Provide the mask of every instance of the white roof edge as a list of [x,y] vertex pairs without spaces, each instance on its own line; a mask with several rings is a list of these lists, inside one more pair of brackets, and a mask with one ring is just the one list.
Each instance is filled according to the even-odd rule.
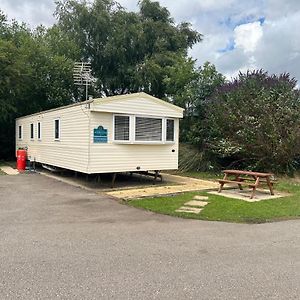
[[73,103],[68,105],[62,106],[55,108],[38,112],[31,114],[19,117],[14,120],[18,120],[20,119],[34,116],[58,110],[60,110],[76,106],[92,103],[95,100],[93,99],[89,100],[88,100],[80,102]]
[[103,98],[95,98],[90,100],[79,102],[73,103],[68,105],[55,108],[38,112],[16,118],[15,120],[19,120],[20,119],[35,116],[44,113],[46,113],[67,108],[86,104],[91,103],[99,104],[108,102],[113,100],[117,100],[130,98],[134,97],[139,96],[146,98],[151,99],[155,101],[171,108],[175,111],[178,112],[183,113],[184,109],[180,107],[168,102],[150,95],[144,92],[138,92],[140,93],[135,93],[119,95],[111,96]]
[[[93,112],[97,112],[102,113],[100,112],[107,113],[121,114],[124,112],[122,112],[118,110],[105,109],[97,108],[91,108],[90,111]],[[174,112],[170,114],[164,115],[165,117],[176,118],[183,118],[183,116],[182,112],[176,111],[174,111]],[[159,114],[146,113],[139,113],[139,115],[154,116],[163,116]],[[125,114],[129,114],[131,113],[123,113]]]
[[162,104],[167,106],[177,111],[183,112],[184,110],[184,109],[180,107],[168,102],[158,98],[150,95],[144,92],[140,92],[138,93],[134,93],[121,95],[111,96],[103,98],[97,98],[93,99],[95,100],[94,104],[99,104],[109,102],[115,100],[128,99],[133,97],[140,96],[146,98],[151,99]]

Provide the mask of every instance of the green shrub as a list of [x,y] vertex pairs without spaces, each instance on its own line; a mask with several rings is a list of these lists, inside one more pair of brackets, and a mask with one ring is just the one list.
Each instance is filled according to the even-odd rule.
[[291,172],[296,168],[300,153],[300,94],[296,87],[297,82],[287,74],[275,75],[270,75],[266,72],[259,70],[244,74],[240,73],[236,79],[221,86],[210,99],[206,101],[205,108],[206,117],[201,129],[201,133],[204,137],[205,149],[218,160],[225,168],[229,164],[233,166],[261,170],[269,170],[281,172]]

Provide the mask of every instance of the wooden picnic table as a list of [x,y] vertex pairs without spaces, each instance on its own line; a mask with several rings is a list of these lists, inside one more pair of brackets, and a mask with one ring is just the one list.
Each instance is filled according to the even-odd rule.
[[274,195],[273,186],[273,181],[270,179],[275,175],[271,173],[265,173],[248,171],[238,170],[225,170],[223,171],[224,175],[224,179],[219,180],[220,185],[219,190],[218,192],[221,193],[223,186],[228,183],[231,184],[237,184],[240,190],[243,190],[242,186],[244,185],[248,186],[252,188],[252,192],[250,198],[251,200],[254,197],[256,189],[261,183],[266,183],[269,188],[271,196],[272,195]]

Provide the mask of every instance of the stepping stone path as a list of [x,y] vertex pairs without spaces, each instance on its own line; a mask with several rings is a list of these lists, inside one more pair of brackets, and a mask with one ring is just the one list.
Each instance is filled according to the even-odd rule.
[[193,198],[193,199],[198,200],[208,200],[208,197],[206,196],[195,195]]
[[176,210],[176,212],[194,213],[196,214],[201,213],[199,212],[203,209],[201,208],[187,207],[183,206],[182,207]]
[[183,205],[192,206],[198,206],[203,207],[208,204],[208,202],[202,201],[192,200],[187,202]]
[[204,206],[205,206],[209,203],[206,201],[198,201],[201,200],[208,200],[208,197],[206,196],[200,196],[198,195],[194,196],[193,200],[187,201],[189,202],[183,203],[185,204],[174,212],[181,212],[198,214],[200,213]]

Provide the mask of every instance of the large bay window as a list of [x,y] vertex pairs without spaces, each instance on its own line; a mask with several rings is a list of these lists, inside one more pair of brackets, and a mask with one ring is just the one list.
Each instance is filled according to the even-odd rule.
[[174,119],[172,119],[161,117],[144,116],[124,115],[114,115],[113,123],[114,125],[114,141],[117,142],[137,144],[151,143],[156,144],[169,143],[173,143],[175,140],[175,123]]

